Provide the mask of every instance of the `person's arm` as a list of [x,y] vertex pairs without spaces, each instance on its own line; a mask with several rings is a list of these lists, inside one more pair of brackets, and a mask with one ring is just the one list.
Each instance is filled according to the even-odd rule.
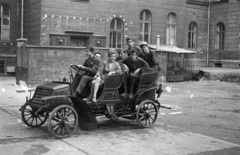
[[159,63],[156,58],[156,55],[154,51],[149,51],[151,52],[151,56],[152,62],[153,64],[151,65],[155,67],[153,68],[159,68]]
[[150,68],[148,64],[145,60],[141,59],[139,60],[141,60],[142,68]]
[[115,70],[116,74],[120,74],[121,72],[121,68],[119,63],[117,61],[116,64],[116,72]]
[[122,60],[122,63],[126,65],[128,68],[128,72],[130,73],[134,72],[134,69],[132,64],[128,58],[124,58],[126,59]]
[[109,75],[116,74],[120,74],[121,73],[121,69],[119,63],[118,62],[114,62],[113,66],[114,64],[114,70],[111,71],[107,74]]
[[89,73],[93,76],[97,73],[98,70],[101,66],[100,60],[96,58],[93,60],[93,64],[92,67],[85,67],[84,70]]
[[87,60],[89,59],[86,59],[82,65],[78,65],[79,69],[83,71],[85,71],[85,67],[87,66],[86,63],[87,65]]
[[150,68],[147,62],[144,60],[140,58],[138,58],[138,63],[137,61],[138,65],[138,68],[133,72],[135,73],[139,73],[140,70],[145,69],[150,69]]
[[135,49],[137,50],[137,54],[138,56],[141,52],[142,54],[142,49],[140,47],[136,46],[135,45]]

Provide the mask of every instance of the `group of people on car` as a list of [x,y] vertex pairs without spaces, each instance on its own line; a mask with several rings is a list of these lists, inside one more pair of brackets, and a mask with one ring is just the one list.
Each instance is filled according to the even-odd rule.
[[107,77],[114,74],[124,74],[124,93],[120,95],[126,98],[132,98],[134,94],[133,95],[133,90],[135,82],[140,78],[140,72],[144,72],[146,70],[160,70],[160,66],[155,57],[155,52],[149,49],[148,45],[146,41],[141,42],[140,47],[134,45],[134,39],[130,38],[127,38],[127,42],[128,48],[124,50],[120,50],[118,51],[112,48],[108,52],[108,59],[102,62],[101,59],[102,55],[98,52],[94,53],[94,48],[90,46],[86,48],[86,52],[87,58],[83,64],[84,65],[79,65],[80,70],[85,71],[84,75],[82,77],[78,86],[73,96],[77,96],[82,93],[87,84],[92,83],[90,96],[83,100],[88,101],[97,102],[97,93],[100,85],[102,85]]

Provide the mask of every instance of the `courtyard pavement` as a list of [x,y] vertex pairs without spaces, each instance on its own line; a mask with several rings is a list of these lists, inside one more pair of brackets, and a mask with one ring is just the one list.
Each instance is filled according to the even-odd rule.
[[[16,91],[27,89],[23,81],[20,86],[15,85],[15,76],[0,76],[0,154],[6,154],[17,155],[21,154],[28,155],[33,155],[48,154],[52,155],[59,154],[104,154],[127,154],[132,155],[139,154],[150,155],[154,154],[177,155],[240,155],[240,126],[238,122],[240,109],[239,100],[240,85],[235,83],[229,83],[217,81],[182,82],[176,83],[163,83],[164,92],[160,98],[160,102],[165,106],[172,109],[162,108],[159,114],[159,117],[153,128],[139,130],[135,122],[121,119],[115,122],[110,121],[106,119],[98,119],[99,127],[97,131],[91,132],[84,132],[79,130],[71,137],[61,140],[53,139],[48,132],[46,125],[40,128],[34,129],[28,127],[22,122],[20,113],[18,110],[21,105],[25,103],[26,99],[31,94],[26,92],[18,93]],[[234,69],[231,71],[223,69],[216,71],[216,68],[210,68],[211,74],[229,75],[238,74],[240,70]],[[210,71],[202,68],[203,71]]]

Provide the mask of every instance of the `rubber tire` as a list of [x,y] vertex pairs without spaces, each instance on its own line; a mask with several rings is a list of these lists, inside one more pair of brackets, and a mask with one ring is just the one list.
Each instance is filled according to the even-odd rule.
[[[59,106],[54,109],[53,110],[50,115],[48,121],[48,129],[51,135],[55,138],[61,139],[62,138],[70,137],[74,132],[77,128],[78,124],[78,115],[74,108],[72,106],[66,105],[61,105]],[[64,134],[63,132],[63,135],[57,134],[53,131],[53,129],[51,125],[51,121],[52,121],[54,116],[56,115],[53,115],[59,111],[59,110],[63,110],[61,109],[70,109],[72,112],[74,116],[74,120],[75,118],[74,123],[73,130],[71,130],[68,134]],[[61,128],[64,128],[68,129],[65,124],[64,124],[62,119],[60,120],[62,121],[58,123],[62,123],[63,127]],[[64,130],[63,131],[64,133]]]
[[[30,118],[26,118],[27,107],[29,107],[27,106],[31,107],[30,105],[30,103],[27,103],[23,105],[21,112],[22,119],[24,123],[28,126],[33,127],[39,127],[43,125],[47,120],[48,118],[48,114],[44,117],[40,117],[44,119],[42,120],[41,120],[39,115],[34,114],[33,109],[32,111],[32,107],[31,110],[29,108],[29,115],[32,115],[28,117]],[[30,123],[27,121],[31,118],[33,118],[31,122],[31,123]],[[37,120],[40,120],[40,122],[39,124]],[[35,124],[32,123],[34,123],[35,121]]]
[[[158,109],[155,103],[156,102],[154,102],[151,100],[145,100],[141,102],[137,108],[136,116],[136,120],[138,124],[141,128],[147,128],[152,127],[156,120],[158,115]],[[152,106],[154,110],[155,114],[154,113],[154,117],[153,119],[150,115],[149,117],[149,113],[142,108],[147,104],[150,103]],[[144,118],[142,119],[145,120],[145,124],[142,124],[142,120],[140,119]],[[145,111],[144,114],[144,116],[142,117],[143,113],[142,115],[142,112]]]

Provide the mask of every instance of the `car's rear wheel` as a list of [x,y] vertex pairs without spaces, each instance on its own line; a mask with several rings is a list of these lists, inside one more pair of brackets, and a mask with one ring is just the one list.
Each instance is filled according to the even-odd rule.
[[157,118],[158,114],[158,109],[156,105],[153,101],[149,100],[145,100],[143,101],[138,105],[136,115],[136,120],[139,126],[143,128],[148,128],[152,126],[155,122]]

